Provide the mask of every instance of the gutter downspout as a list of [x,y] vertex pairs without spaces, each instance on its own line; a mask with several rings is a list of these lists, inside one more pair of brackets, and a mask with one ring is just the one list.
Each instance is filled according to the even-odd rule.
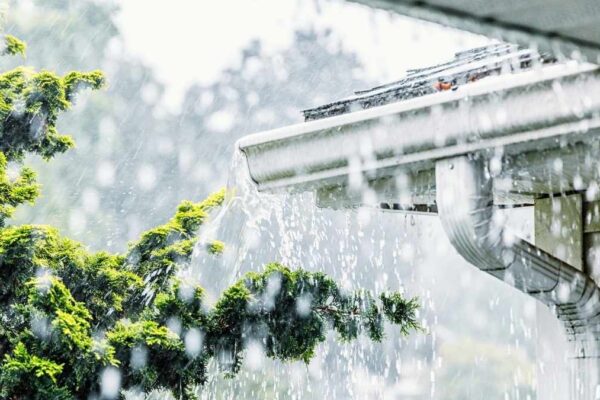
[[463,258],[481,270],[507,283],[547,305],[563,324],[570,343],[571,357],[571,399],[600,399],[598,388],[600,381],[600,352],[597,347],[600,336],[600,290],[595,282],[583,272],[522,239],[515,236],[503,227],[494,222],[494,215],[492,186],[493,180],[486,171],[484,160],[467,156],[460,156],[436,161],[436,192],[438,212],[444,229],[453,246]]

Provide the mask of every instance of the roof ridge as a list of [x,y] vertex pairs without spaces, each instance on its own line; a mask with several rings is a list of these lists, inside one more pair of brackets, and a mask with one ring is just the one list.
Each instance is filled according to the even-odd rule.
[[456,90],[462,85],[493,75],[518,72],[524,70],[530,69],[537,65],[555,62],[554,58],[541,54],[534,50],[528,49],[510,43],[497,43],[490,45],[456,52],[454,58],[446,62],[432,66],[408,70],[406,76],[400,80],[368,89],[355,91],[353,96],[316,107],[303,110],[305,121],[319,119],[417,97],[446,90]]

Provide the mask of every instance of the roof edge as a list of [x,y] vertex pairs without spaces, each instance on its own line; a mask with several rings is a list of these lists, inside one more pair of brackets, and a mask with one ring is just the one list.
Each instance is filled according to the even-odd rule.
[[371,7],[391,11],[402,15],[477,34],[528,47],[536,47],[531,45],[536,44],[539,51],[550,52],[557,56],[571,57],[575,54],[580,54],[587,61],[596,63],[600,62],[600,47],[594,43],[583,40],[519,25],[512,24],[488,18],[482,18],[450,8],[418,1],[404,0],[347,0],[355,3],[359,3]]

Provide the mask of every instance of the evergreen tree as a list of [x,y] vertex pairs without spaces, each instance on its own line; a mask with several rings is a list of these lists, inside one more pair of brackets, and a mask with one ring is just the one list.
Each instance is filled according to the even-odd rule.
[[[262,272],[248,274],[224,291],[213,307],[207,306],[203,287],[192,286],[177,274],[189,264],[197,239],[198,229],[225,200],[225,190],[220,190],[199,203],[184,201],[167,223],[145,233],[122,254],[89,251],[81,244],[61,236],[55,228],[43,225],[8,225],[6,220],[18,205],[34,201],[39,194],[34,171],[22,165],[26,154],[37,154],[48,160],[72,147],[74,143],[70,136],[59,134],[56,125],[59,114],[70,107],[77,92],[85,88],[98,89],[105,83],[102,72],[70,72],[63,75],[19,67],[0,75],[0,302],[0,397],[10,399],[77,399],[96,394],[105,398],[118,398],[118,388],[136,388],[146,392],[161,388],[170,389],[178,398],[194,398],[206,379],[207,363],[215,357],[226,373],[234,376],[243,361],[245,343],[252,339],[263,344],[267,356],[276,359],[310,361],[329,328],[334,329],[342,340],[349,341],[363,333],[375,341],[382,341],[384,319],[396,325],[405,334],[418,327],[415,314],[417,302],[398,293],[383,293],[377,296],[367,291],[345,292],[326,274],[289,269],[277,263],[267,264]],[[6,36],[4,54],[24,54],[25,45],[11,36]],[[216,241],[206,244],[206,257],[219,257],[226,244]]]

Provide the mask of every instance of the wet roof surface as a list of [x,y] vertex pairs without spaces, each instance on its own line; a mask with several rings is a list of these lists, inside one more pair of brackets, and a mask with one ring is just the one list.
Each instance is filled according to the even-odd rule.
[[534,50],[524,49],[512,44],[496,44],[489,46],[476,48],[456,53],[454,58],[447,62],[430,67],[408,70],[406,76],[401,80],[369,89],[355,92],[353,96],[348,98],[303,111],[304,116],[306,121],[320,119],[400,101],[427,95],[446,90],[459,90],[461,86],[493,75],[508,74],[531,69],[542,64],[551,63],[555,61],[551,56],[541,55]]

